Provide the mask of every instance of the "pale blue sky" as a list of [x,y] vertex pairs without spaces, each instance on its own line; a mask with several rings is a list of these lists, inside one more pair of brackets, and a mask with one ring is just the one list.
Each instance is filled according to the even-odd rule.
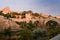
[[31,10],[35,12],[38,12],[47,14],[56,15],[60,15],[60,0],[0,0],[0,9],[2,9],[7,6],[11,8],[10,9],[15,11],[24,10],[22,11],[27,10]]

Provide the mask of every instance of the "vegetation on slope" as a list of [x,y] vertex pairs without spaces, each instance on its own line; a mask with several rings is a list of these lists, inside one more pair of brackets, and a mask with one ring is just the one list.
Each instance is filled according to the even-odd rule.
[[[13,38],[11,39],[12,36],[16,35],[17,37],[16,38],[17,38],[17,40],[48,40],[53,37],[56,36],[57,34],[60,34],[60,27],[56,27],[57,25],[56,25],[56,22],[52,21],[52,22],[49,22],[46,24],[51,27],[47,29],[41,28],[40,23],[39,21],[35,21],[34,23],[31,21],[27,23],[27,22],[16,22],[17,24],[20,25],[20,28],[22,28],[22,30],[15,31],[13,33],[10,28],[4,29],[3,33],[5,35],[5,37],[7,39],[7,37],[6,37],[8,35],[10,37],[11,40],[13,39],[16,40],[15,38]],[[22,14],[19,14],[17,12],[12,12],[12,14],[8,13],[7,14],[3,14],[2,11],[0,11],[0,15],[1,15],[5,17],[8,19],[8,18],[16,18],[16,16],[15,15],[21,15],[22,16],[22,18],[25,18],[25,14],[27,14],[27,13],[32,13],[33,16],[39,17],[38,16],[42,16],[40,14],[37,13],[33,14],[33,12],[32,11],[29,11],[27,12],[25,11]],[[17,26],[15,27],[15,25],[14,26],[15,29]],[[51,24],[53,22],[53,25]],[[51,16],[48,16],[51,17]],[[11,23],[14,24],[11,22]],[[11,35],[10,35],[11,32]],[[9,24],[11,24],[9,23]],[[1,32],[0,33],[1,34]],[[0,22],[1,23],[1,22]],[[3,25],[4,26],[4,25]],[[13,27],[13,26],[12,26]],[[1,28],[0,28],[1,29]],[[14,35],[13,35],[14,34]],[[18,37],[19,36],[19,37]]]

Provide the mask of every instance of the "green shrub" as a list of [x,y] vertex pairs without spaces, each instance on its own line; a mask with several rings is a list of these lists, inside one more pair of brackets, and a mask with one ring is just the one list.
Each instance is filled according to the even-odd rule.
[[25,30],[20,31],[20,37],[21,35],[20,40],[33,40],[32,32],[29,30],[25,29]]

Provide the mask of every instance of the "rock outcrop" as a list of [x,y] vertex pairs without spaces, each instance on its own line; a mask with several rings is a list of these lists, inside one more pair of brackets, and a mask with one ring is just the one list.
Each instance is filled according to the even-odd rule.
[[11,28],[12,31],[19,30],[20,28],[20,26],[16,23],[13,21],[6,18],[2,16],[0,16],[0,31],[4,30],[5,29]]

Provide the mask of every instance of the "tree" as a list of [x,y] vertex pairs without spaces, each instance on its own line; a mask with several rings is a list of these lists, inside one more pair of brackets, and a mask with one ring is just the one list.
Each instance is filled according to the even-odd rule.
[[46,26],[50,28],[54,28],[59,25],[58,24],[56,21],[51,20],[47,22],[46,25]]
[[9,40],[11,40],[11,27],[7,28],[9,29],[4,29],[4,35],[9,37]]
[[12,12],[9,14],[16,15],[20,15],[16,12]]
[[35,28],[41,27],[40,26],[40,25],[39,21],[35,21],[34,24]]
[[55,21],[51,20],[46,23],[47,28],[49,26],[48,30],[47,31],[47,35],[49,39],[59,34],[60,34],[60,27],[58,27],[58,23]]
[[35,13],[32,15],[38,17],[40,15],[37,13]]
[[8,29],[4,29],[4,33],[5,35],[9,35],[10,37],[11,30],[10,32],[11,28],[9,27]]
[[21,26],[21,28],[25,28],[23,29],[27,28],[27,23],[25,22],[15,22]]
[[30,10],[28,11],[26,12],[28,13],[34,13]]
[[10,18],[12,16],[8,13],[3,15],[5,16],[4,17]]
[[24,19],[27,12],[25,11],[23,11],[21,15],[22,19],[23,17]]
[[60,28],[58,27],[57,27],[53,29],[49,29],[47,32],[47,37],[50,39],[59,34],[60,34]]
[[31,31],[34,30],[35,27],[33,23],[31,22],[33,21],[29,21],[27,28],[31,30]]
[[0,11],[0,15],[2,15],[3,17],[4,13],[3,15],[2,11]]
[[15,14],[16,15],[21,15],[17,12],[11,12],[10,14],[11,18],[16,18]]
[[46,32],[46,31],[42,29],[37,29],[33,31],[33,39],[36,40],[47,40],[46,35],[47,37]]
[[32,32],[30,30],[26,29],[21,31],[20,32],[20,37],[21,35],[20,40],[33,40]]
[[22,28],[32,30],[30,31],[34,30],[35,27],[33,23],[32,22],[31,20],[29,23],[25,22],[17,22],[15,23],[19,24]]
[[23,10],[22,15],[24,15],[28,12],[24,11]]

